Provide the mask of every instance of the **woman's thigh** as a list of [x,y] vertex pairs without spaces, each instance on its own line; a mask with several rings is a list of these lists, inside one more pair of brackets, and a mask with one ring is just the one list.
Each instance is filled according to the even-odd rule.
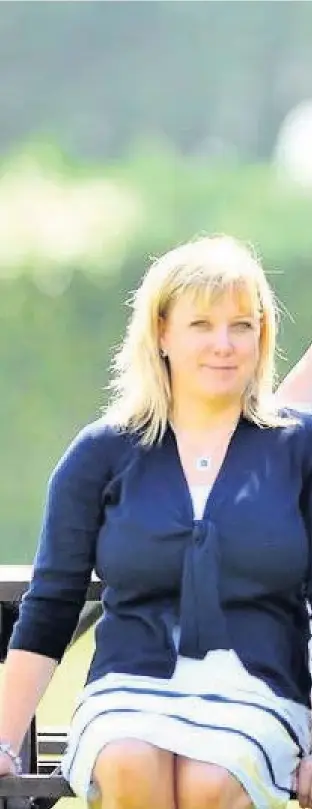
[[102,750],[98,756],[93,771],[93,778],[100,789],[102,804],[105,809],[175,809],[174,774],[174,755],[145,742],[131,739],[125,739],[108,743]]
[[248,794],[237,780],[227,770],[222,767],[197,761],[182,757],[178,757],[176,764],[176,791],[177,809],[251,809],[252,803]]

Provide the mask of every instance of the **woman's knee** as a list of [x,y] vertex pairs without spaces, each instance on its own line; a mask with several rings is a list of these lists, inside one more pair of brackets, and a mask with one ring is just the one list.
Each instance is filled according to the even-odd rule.
[[103,804],[108,809],[146,809],[147,805],[151,809],[174,809],[173,764],[173,756],[169,753],[158,749],[147,743],[129,739],[111,742],[104,747],[98,756],[93,771],[93,777],[100,790]]
[[177,761],[177,803],[178,809],[251,809],[252,805],[249,797],[239,782],[222,767],[182,758]]

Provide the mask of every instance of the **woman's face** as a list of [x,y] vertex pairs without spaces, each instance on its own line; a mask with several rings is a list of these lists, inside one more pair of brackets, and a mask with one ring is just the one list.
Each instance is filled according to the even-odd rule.
[[216,399],[234,401],[240,401],[245,390],[255,373],[259,358],[260,318],[253,312],[247,295],[241,295],[225,292],[220,295],[217,300],[205,308],[199,297],[195,300],[193,296],[186,292],[172,305],[167,316],[160,319],[160,346],[168,357],[173,396],[187,394],[205,399]]

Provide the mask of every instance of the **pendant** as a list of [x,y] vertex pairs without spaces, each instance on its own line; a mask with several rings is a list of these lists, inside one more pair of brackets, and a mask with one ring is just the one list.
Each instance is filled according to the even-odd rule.
[[209,469],[211,465],[211,457],[209,456],[201,456],[196,459],[196,469],[199,471],[205,471]]

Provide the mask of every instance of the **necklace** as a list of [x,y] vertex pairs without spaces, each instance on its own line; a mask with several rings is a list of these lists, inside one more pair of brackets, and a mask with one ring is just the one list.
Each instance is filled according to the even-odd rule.
[[[211,469],[213,458],[225,438],[229,443],[235,431],[237,425],[235,425],[216,445],[213,450],[209,455],[196,455],[194,460],[194,464],[197,471],[202,472],[206,472]],[[176,431],[171,421],[170,423],[171,427],[176,436]]]
[[211,466],[212,461],[212,457],[210,456],[197,456],[195,460],[195,466],[198,471],[207,471]]

